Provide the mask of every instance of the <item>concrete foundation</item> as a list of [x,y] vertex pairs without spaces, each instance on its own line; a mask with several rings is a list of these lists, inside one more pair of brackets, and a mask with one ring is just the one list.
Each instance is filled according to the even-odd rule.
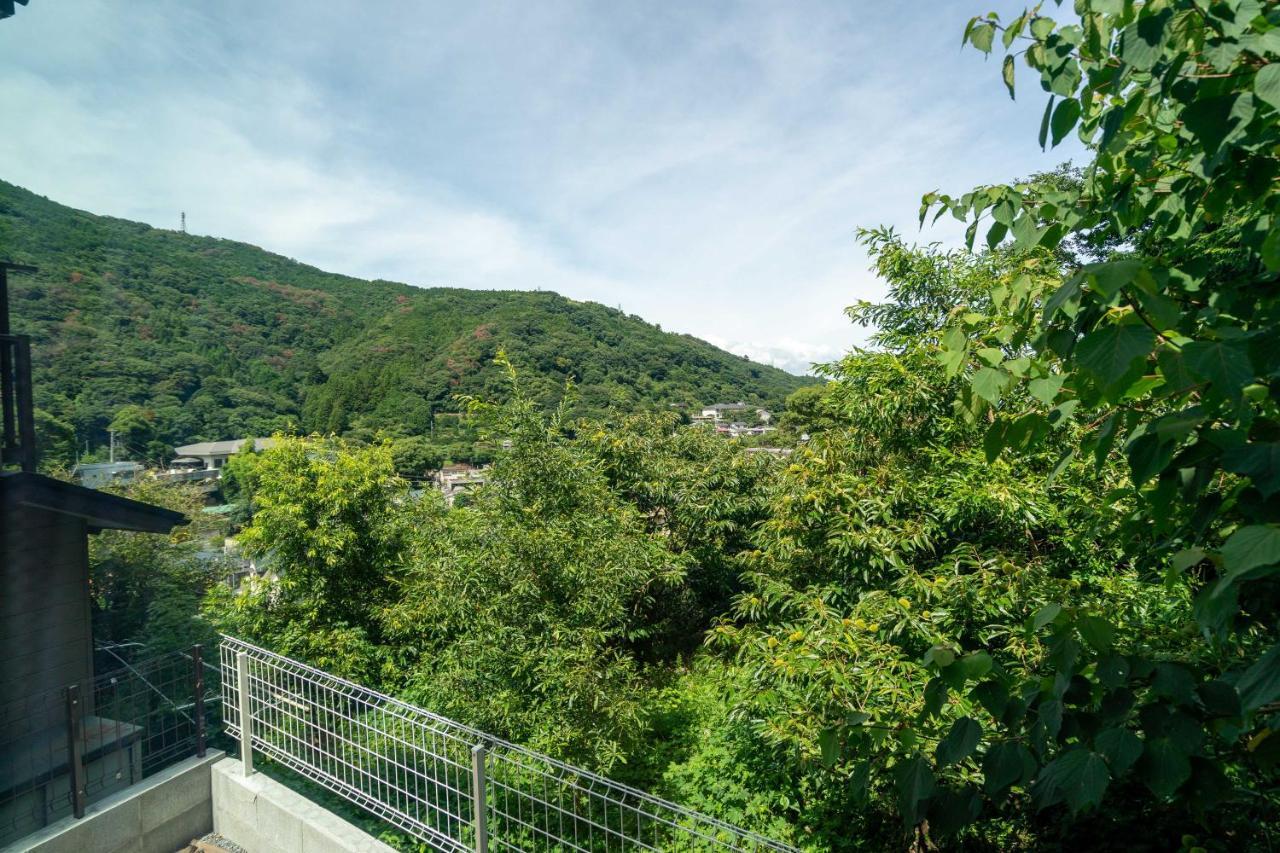
[[260,773],[244,776],[240,761],[227,758],[212,768],[213,830],[252,853],[394,853],[394,849],[276,781]]
[[5,848],[0,853],[130,853],[172,853],[211,831],[213,827],[211,768],[222,760],[223,752],[212,750],[203,758],[192,758],[168,768],[89,807],[82,819],[66,818],[57,821]]

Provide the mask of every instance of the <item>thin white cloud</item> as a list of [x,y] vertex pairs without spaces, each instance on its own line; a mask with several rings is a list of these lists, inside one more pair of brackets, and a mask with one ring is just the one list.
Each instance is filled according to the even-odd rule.
[[693,333],[738,353],[796,370],[831,358],[866,335],[842,317],[844,305],[882,293],[853,237],[856,226],[887,223],[911,230],[920,193],[1012,177],[1056,162],[1033,148],[1039,98],[1013,105],[1003,96],[994,65],[955,48],[968,9],[959,3],[920,9],[911,4],[814,2],[645,7],[569,5],[438,7],[399,1],[338,8],[290,0],[192,5],[173,0],[121,5],[100,0],[34,4],[0,26],[0,176],[74,206],[172,228],[184,209],[193,231],[244,240],[337,272],[429,285],[548,289],[625,308],[673,331]]

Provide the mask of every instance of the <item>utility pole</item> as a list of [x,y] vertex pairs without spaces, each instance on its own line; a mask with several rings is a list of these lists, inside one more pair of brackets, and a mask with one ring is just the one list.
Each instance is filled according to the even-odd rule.
[[109,461],[113,464],[115,461],[115,430],[109,430]]

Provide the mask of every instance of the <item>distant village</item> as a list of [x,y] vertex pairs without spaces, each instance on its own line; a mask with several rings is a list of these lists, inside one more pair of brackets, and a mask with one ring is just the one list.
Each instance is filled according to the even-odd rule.
[[[72,472],[73,476],[83,487],[98,488],[115,483],[127,483],[148,475],[158,480],[172,482],[217,481],[228,460],[252,441],[255,452],[273,447],[275,440],[268,437],[201,442],[175,447],[175,457],[162,469],[150,471],[138,461],[115,461],[76,464]],[[740,402],[704,405],[690,420],[693,425],[713,429],[717,434],[732,438],[765,436],[777,430],[770,410]],[[484,484],[489,465],[445,464],[422,483],[422,488],[435,487],[451,506],[458,497]],[[749,447],[748,451],[786,455],[791,452],[789,448]]]

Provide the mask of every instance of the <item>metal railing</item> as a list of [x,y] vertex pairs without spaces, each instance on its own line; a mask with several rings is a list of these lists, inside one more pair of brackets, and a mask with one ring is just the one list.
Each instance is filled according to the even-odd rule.
[[231,637],[223,637],[221,649],[225,731],[240,739],[245,772],[252,773],[254,752],[270,757],[436,849],[450,851],[520,850],[595,851],[661,850],[792,851],[791,847],[486,734],[420,708]]
[[0,703],[0,848],[66,815],[82,818],[88,805],[187,757],[205,755],[207,738],[217,729],[221,706],[217,692],[221,671],[204,660],[199,645],[190,649],[123,663],[119,669],[98,676],[90,681]]

